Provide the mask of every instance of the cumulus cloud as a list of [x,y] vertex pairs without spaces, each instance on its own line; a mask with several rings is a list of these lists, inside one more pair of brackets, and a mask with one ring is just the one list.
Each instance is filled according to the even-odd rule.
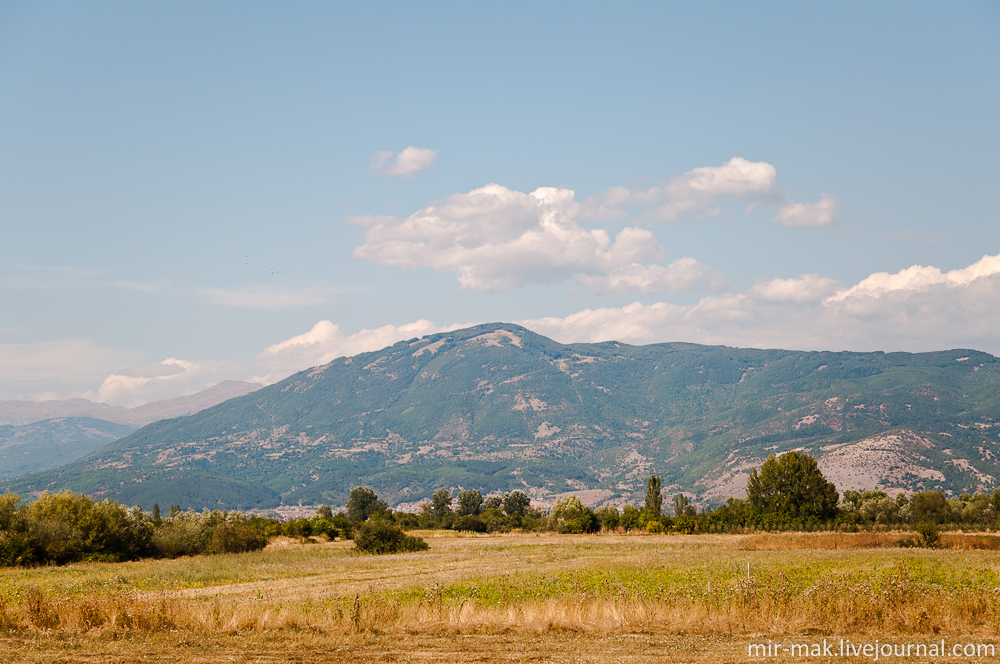
[[[454,272],[462,288],[496,292],[531,284],[573,279],[608,294],[692,291],[717,291],[726,287],[721,274],[687,256],[668,265],[661,264],[666,252],[651,230],[630,225],[613,234],[604,228],[587,228],[580,222],[633,216],[650,221],[705,220],[722,214],[721,201],[732,200],[745,204],[748,211],[759,204],[776,208],[774,219],[787,226],[823,226],[834,222],[837,199],[826,193],[816,204],[790,202],[773,165],[735,157],[720,166],[699,167],[664,183],[643,189],[616,187],[578,203],[572,189],[541,187],[527,194],[494,183],[435,202],[408,217],[362,216],[350,220],[366,227],[363,241],[354,251],[352,256],[398,267],[427,267]],[[387,167],[391,153],[379,154],[379,168]]]
[[722,214],[721,201],[732,200],[746,204],[748,211],[758,205],[767,205],[779,208],[773,219],[787,226],[819,226],[833,224],[837,201],[833,195],[823,194],[820,201],[812,204],[794,203],[789,200],[785,187],[778,182],[776,167],[766,162],[753,162],[740,157],[734,157],[722,165],[696,168],[666,182],[643,189],[612,187],[602,195],[588,201],[595,216],[622,216],[635,207],[647,210],[643,216],[651,221],[674,222],[691,220],[704,221]]
[[975,263],[965,268],[944,272],[935,267],[915,265],[893,274],[882,272],[873,274],[852,287],[830,297],[832,303],[861,298],[880,299],[895,293],[917,293],[931,290],[952,289],[969,285],[981,279],[1000,274],[1000,255],[994,256],[987,255]]
[[836,280],[816,274],[805,274],[798,277],[786,279],[777,278],[755,284],[750,288],[750,295],[756,299],[772,302],[791,302],[800,303],[815,302],[840,290],[841,284]]
[[307,368],[325,364],[337,358],[381,349],[402,340],[457,329],[467,324],[458,324],[440,326],[428,320],[420,320],[399,326],[387,325],[372,329],[364,329],[352,334],[344,334],[338,325],[328,320],[321,320],[309,331],[268,347],[257,358],[258,364],[270,373],[260,379],[264,382],[270,382]]
[[220,372],[220,367],[192,362],[184,359],[169,358],[155,364],[132,367],[115,371],[105,378],[95,396],[88,393],[84,395],[97,401],[117,406],[133,407],[156,401],[194,393],[206,389],[226,378]]
[[398,176],[409,176],[434,165],[439,150],[418,148],[410,145],[396,155],[390,151],[378,151],[369,159],[369,165],[372,171],[382,174]]
[[651,231],[630,226],[619,231],[613,239],[605,229],[586,229],[578,224],[582,209],[572,190],[544,187],[526,194],[493,183],[465,194],[455,194],[406,218],[388,217],[362,217],[351,220],[367,227],[363,242],[352,255],[387,265],[406,267],[427,267],[455,272],[461,287],[484,291],[498,291],[536,283],[544,283],[574,277],[612,292],[620,292],[635,283],[641,292],[651,292],[661,286],[670,291],[719,283],[713,272],[692,259],[665,267],[654,265],[665,252]]
[[774,219],[787,226],[825,226],[833,223],[836,208],[838,204],[836,197],[825,193],[821,195],[821,200],[814,204],[794,203],[787,203],[775,214]]
[[1000,255],[987,257],[965,268],[944,272],[932,267],[914,266],[895,274],[877,273],[848,288],[820,275],[804,275],[791,279],[776,279],[756,284],[746,292],[707,296],[694,305],[677,305],[664,302],[584,310],[567,316],[525,320],[520,324],[564,342],[584,342],[618,340],[633,343],[680,341],[748,347],[764,347],[815,350],[895,350],[922,351],[964,347],[1000,353],[996,330],[1000,328]]
[[666,266],[633,264],[619,268],[600,276],[580,276],[582,282],[595,287],[602,294],[613,294],[700,291],[719,291],[729,287],[722,273],[703,264],[692,258],[684,257]]

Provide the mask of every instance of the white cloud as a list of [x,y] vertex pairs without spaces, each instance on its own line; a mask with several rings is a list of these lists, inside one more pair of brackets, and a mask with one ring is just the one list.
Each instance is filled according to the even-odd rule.
[[836,197],[825,193],[821,195],[821,200],[814,204],[792,203],[787,203],[775,214],[774,219],[787,226],[823,226],[830,225],[835,220],[835,211],[838,204]]
[[390,151],[378,151],[369,159],[369,165],[372,171],[383,174],[398,176],[409,176],[434,165],[438,151],[433,149],[425,149],[409,146],[396,155]]
[[337,358],[382,349],[399,341],[444,331],[450,331],[466,325],[460,324],[441,326],[424,319],[398,326],[388,325],[373,329],[364,329],[352,334],[344,334],[338,325],[328,320],[320,321],[307,332],[271,346],[258,355],[258,364],[270,373],[262,378],[263,382],[272,382],[298,371],[327,363]]
[[915,266],[894,275],[875,273],[851,288],[841,288],[836,281],[814,274],[791,279],[777,279],[757,284],[745,293],[708,296],[689,306],[662,302],[646,305],[637,302],[626,307],[587,309],[568,316],[521,321],[526,327],[564,342],[585,342],[617,340],[633,343],[680,341],[748,347],[817,350],[896,350],[921,351],[968,347],[995,353],[1000,352],[996,330],[1000,328],[1000,256],[987,256],[969,267],[944,273],[937,269]]
[[424,267],[454,271],[462,288],[494,292],[534,283],[544,283],[572,277],[612,292],[621,292],[634,284],[640,292],[652,292],[656,287],[674,291],[720,283],[712,271],[688,258],[666,267],[651,264],[662,259],[664,252],[654,235],[646,229],[625,227],[613,239],[605,229],[586,230],[577,223],[582,210],[571,190],[545,187],[526,194],[493,183],[465,194],[455,194],[406,218],[386,217],[363,217],[352,220],[367,227],[363,243],[354,250],[353,256],[400,267]]
[[780,302],[796,302],[800,303],[815,302],[840,290],[841,284],[836,280],[816,274],[805,274],[795,278],[784,279],[778,278],[755,284],[750,288],[750,294],[763,301]]
[[[587,229],[579,223],[584,219],[606,219],[633,214],[656,221],[704,220],[721,214],[720,201],[735,200],[745,204],[748,210],[760,204],[778,209],[773,218],[788,226],[822,226],[834,222],[837,200],[826,193],[814,204],[793,203],[788,198],[773,165],[734,157],[721,166],[696,168],[665,183],[644,189],[613,187],[601,195],[577,203],[572,189],[541,187],[527,194],[494,183],[440,200],[405,218],[386,216],[361,216],[350,221],[367,227],[362,244],[355,248],[352,256],[398,267],[427,267],[454,272],[462,288],[484,291],[499,291],[537,283],[548,283],[571,278],[596,288],[600,293],[640,293],[720,290],[726,286],[721,274],[687,256],[666,266],[660,264],[666,253],[651,230],[628,226],[613,235],[603,228]],[[392,153],[378,153],[373,163],[386,168]]]
[[220,366],[202,364],[175,358],[169,358],[157,364],[139,366],[118,370],[106,377],[95,395],[89,394],[84,395],[97,401],[117,406],[133,407],[159,400],[195,393],[216,384],[227,377]]
[[633,264],[616,269],[605,275],[580,277],[582,282],[595,287],[603,294],[647,293],[697,291],[719,291],[728,287],[722,273],[700,263],[693,258],[683,257],[666,266]]
[[648,211],[644,216],[652,221],[675,222],[690,220],[703,221],[720,215],[722,211],[718,204],[725,200],[734,200],[746,203],[748,211],[758,204],[779,207],[774,219],[788,226],[821,226],[833,223],[837,201],[834,196],[826,194],[815,204],[798,204],[788,200],[785,187],[778,182],[776,167],[766,162],[753,162],[740,157],[734,157],[723,165],[696,168],[666,182],[644,189],[631,189],[624,187],[613,187],[603,194],[587,202],[594,215],[600,217],[625,215],[626,210],[637,206]]
[[195,295],[213,304],[225,307],[271,309],[311,306],[326,303],[337,290],[324,288],[287,289],[271,286],[251,286],[237,289],[217,288],[204,288],[195,290]]
[[851,288],[841,291],[830,298],[832,302],[836,302],[865,297],[877,299],[893,293],[927,291],[939,286],[952,289],[963,286],[969,285],[978,280],[1000,274],[1000,255],[994,256],[987,255],[975,263],[965,268],[953,270],[946,273],[935,267],[915,265],[893,274],[885,272],[874,273]]

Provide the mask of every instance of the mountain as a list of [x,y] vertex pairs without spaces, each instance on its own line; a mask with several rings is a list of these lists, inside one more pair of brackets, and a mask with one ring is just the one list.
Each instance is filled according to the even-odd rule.
[[225,381],[193,395],[155,402],[134,408],[114,407],[81,399],[36,402],[20,401],[0,401],[0,479],[13,478],[33,472],[55,468],[75,461],[134,431],[140,426],[162,419],[191,414],[262,387],[258,384],[235,381]]
[[301,503],[343,504],[352,486],[368,484],[393,503],[421,501],[438,488],[475,488],[487,492],[523,488],[540,500],[571,490],[594,502],[641,502],[648,475],[659,474],[666,492],[685,491],[705,504],[743,493],[749,469],[773,453],[796,448],[816,456],[840,488],[983,490],[996,485],[1000,402],[1000,358],[968,349],[918,354],[757,350],[675,343],[634,346],[616,342],[564,345],[514,325],[492,324],[401,342],[383,350],[337,360],[187,417],[153,423],[73,464],[6,483],[20,493],[69,488],[130,503],[245,508]]
[[33,472],[57,467],[84,457],[113,441],[127,435],[135,430],[134,426],[84,417],[68,417],[48,420],[20,426],[0,425],[0,479],[11,478]]
[[139,427],[161,419],[177,417],[194,413],[232,398],[246,394],[261,387],[258,383],[227,380],[193,395],[158,401],[132,408],[97,403],[81,398],[66,400],[32,401],[0,401],[0,425],[21,426],[51,419],[71,417],[84,417]]

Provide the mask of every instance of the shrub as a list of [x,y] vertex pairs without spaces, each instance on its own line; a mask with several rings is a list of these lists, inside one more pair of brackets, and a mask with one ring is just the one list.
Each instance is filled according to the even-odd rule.
[[393,522],[382,520],[376,520],[361,524],[354,536],[355,548],[360,551],[378,555],[425,550],[429,548],[427,544],[422,538],[407,535],[397,526]]
[[458,531],[487,532],[487,525],[482,519],[477,516],[471,515],[466,516],[457,516],[452,523],[452,529]]
[[205,547],[205,535],[203,527],[199,522],[196,515],[190,514],[175,517],[166,522],[156,531],[152,541],[154,547],[159,555],[169,558],[175,558],[186,555],[190,556],[202,553]]
[[513,525],[508,517],[505,517],[499,508],[485,508],[478,517],[485,523],[488,532],[508,532],[513,529]]
[[8,566],[27,565],[34,560],[33,550],[30,538],[27,533],[9,530],[0,530],[0,566]]
[[261,550],[267,545],[267,538],[262,534],[252,529],[243,523],[226,522],[215,525],[212,529],[204,552],[211,554],[234,553],[241,553]]

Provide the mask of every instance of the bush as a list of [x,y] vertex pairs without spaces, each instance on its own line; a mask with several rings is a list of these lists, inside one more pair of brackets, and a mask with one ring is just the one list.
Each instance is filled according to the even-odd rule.
[[0,566],[10,566],[27,565],[34,559],[31,541],[27,533],[7,530],[0,530]]
[[205,534],[202,526],[195,515],[181,515],[164,522],[154,535],[152,540],[153,546],[159,555],[169,558],[198,555],[203,552],[205,545]]
[[354,536],[355,548],[360,551],[377,555],[426,550],[430,547],[422,538],[407,535],[397,526],[392,522],[381,520],[375,520],[361,524]]
[[452,523],[452,529],[458,531],[467,531],[483,533],[487,531],[487,525],[482,519],[477,516],[471,515],[466,516],[457,516]]
[[85,559],[114,561],[134,560],[152,553],[153,526],[138,508],[128,509],[117,503],[106,501],[96,503],[88,496],[65,491],[53,494],[45,493],[34,502],[19,510],[19,530],[26,533],[31,543],[33,562],[61,564]]
[[212,528],[205,551],[209,554],[238,553],[261,550],[267,545],[267,540],[265,536],[242,523],[232,523],[228,522],[218,524]]

